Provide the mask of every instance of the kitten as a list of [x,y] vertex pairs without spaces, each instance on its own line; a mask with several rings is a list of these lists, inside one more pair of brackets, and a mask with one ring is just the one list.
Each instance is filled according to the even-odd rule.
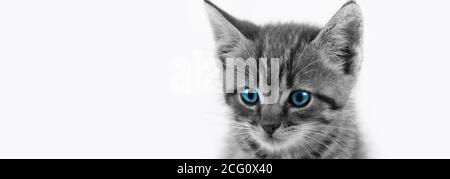
[[[354,1],[347,2],[332,18],[323,28],[304,24],[272,24],[259,26],[249,22],[236,19],[207,0],[205,4],[213,30],[218,48],[217,55],[220,61],[225,64],[226,60],[233,58],[239,58],[246,59],[275,58],[279,59],[279,95],[276,103],[270,104],[261,103],[265,95],[261,94],[260,89],[239,88],[233,89],[234,93],[224,93],[226,104],[233,110],[233,121],[226,151],[226,158],[293,158],[297,159],[324,158],[364,158],[355,118],[351,95],[360,67],[362,53],[361,46],[363,34],[361,9]],[[224,64],[224,68],[231,68]],[[263,77],[258,81],[265,81]]]

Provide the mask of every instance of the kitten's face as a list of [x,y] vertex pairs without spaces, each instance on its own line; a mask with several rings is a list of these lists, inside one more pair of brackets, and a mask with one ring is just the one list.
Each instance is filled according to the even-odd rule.
[[[232,124],[238,133],[246,134],[260,145],[273,150],[281,150],[306,139],[307,134],[312,131],[321,131],[323,127],[331,124],[330,113],[341,108],[341,103],[346,100],[348,94],[335,93],[349,91],[347,82],[352,76],[347,77],[343,72],[334,70],[325,64],[320,49],[311,44],[313,40],[321,30],[306,26],[285,25],[279,30],[280,26],[263,26],[259,38],[254,40],[255,45],[246,47],[246,51],[256,52],[263,48],[260,56],[253,53],[234,53],[239,58],[245,59],[250,58],[280,58],[280,78],[279,94],[274,104],[263,104],[265,96],[258,88],[250,90],[236,88],[236,93],[226,94],[226,102],[232,109],[236,123]],[[261,82],[266,82],[264,77]]]
[[[272,151],[281,151],[297,145],[303,141],[314,140],[308,134],[322,132],[330,130],[330,126],[337,126],[341,121],[333,120],[346,105],[359,68],[359,63],[362,28],[359,7],[355,4],[346,4],[323,29],[310,26],[290,24],[278,25],[257,26],[247,22],[237,20],[216,7],[208,3],[207,7],[214,30],[218,44],[218,57],[223,62],[228,58],[256,59],[265,58],[276,58],[280,60],[279,89],[275,102],[268,104],[264,102],[267,95],[257,88],[253,89],[236,87],[234,93],[227,93],[225,96],[227,104],[232,108],[234,121],[233,126],[236,133],[246,140],[255,142],[265,149]],[[259,78],[259,83],[267,83],[267,78]],[[267,74],[262,68],[259,73]]]

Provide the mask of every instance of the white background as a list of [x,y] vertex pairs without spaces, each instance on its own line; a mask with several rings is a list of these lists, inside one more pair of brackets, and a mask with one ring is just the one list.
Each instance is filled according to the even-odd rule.
[[[227,126],[227,111],[217,91],[218,87],[214,82],[220,79],[213,62],[214,41],[201,0],[109,1],[93,0],[67,1],[0,1],[0,158],[219,158],[224,142]],[[359,0],[365,17],[365,55],[359,86],[356,91],[360,122],[368,145],[370,158],[450,158],[450,122],[449,105],[450,97],[448,44],[450,40],[449,9],[448,1],[374,0]],[[323,25],[341,6],[345,1],[319,0],[214,0],[216,4],[233,15],[261,24],[271,22],[305,22]]]

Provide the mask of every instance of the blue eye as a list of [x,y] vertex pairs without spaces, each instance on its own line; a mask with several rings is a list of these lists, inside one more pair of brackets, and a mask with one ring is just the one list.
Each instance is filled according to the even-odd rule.
[[309,92],[302,90],[298,90],[300,91],[295,91],[292,93],[291,94],[290,99],[290,103],[296,107],[298,108],[302,108],[308,105],[308,104],[311,100],[311,94]]
[[248,105],[251,106],[255,105],[258,101],[259,97],[258,98],[258,93],[254,90],[252,90],[247,88],[243,90],[240,95],[243,102]]

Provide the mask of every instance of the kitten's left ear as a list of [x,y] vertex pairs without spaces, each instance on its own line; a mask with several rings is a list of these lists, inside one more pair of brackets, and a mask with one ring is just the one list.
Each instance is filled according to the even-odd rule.
[[316,48],[318,48],[322,59],[326,60],[325,64],[331,68],[350,75],[355,75],[358,71],[360,67],[362,49],[361,46],[363,35],[363,20],[360,8],[354,1],[349,1],[337,12],[321,31],[313,42]]
[[254,40],[258,33],[259,27],[256,25],[247,21],[240,20],[232,16],[221,9],[208,0],[205,0],[205,7],[208,14],[209,19],[212,26],[215,38],[218,48],[218,56],[221,57],[226,56],[227,53],[237,48],[246,46],[250,41]]

